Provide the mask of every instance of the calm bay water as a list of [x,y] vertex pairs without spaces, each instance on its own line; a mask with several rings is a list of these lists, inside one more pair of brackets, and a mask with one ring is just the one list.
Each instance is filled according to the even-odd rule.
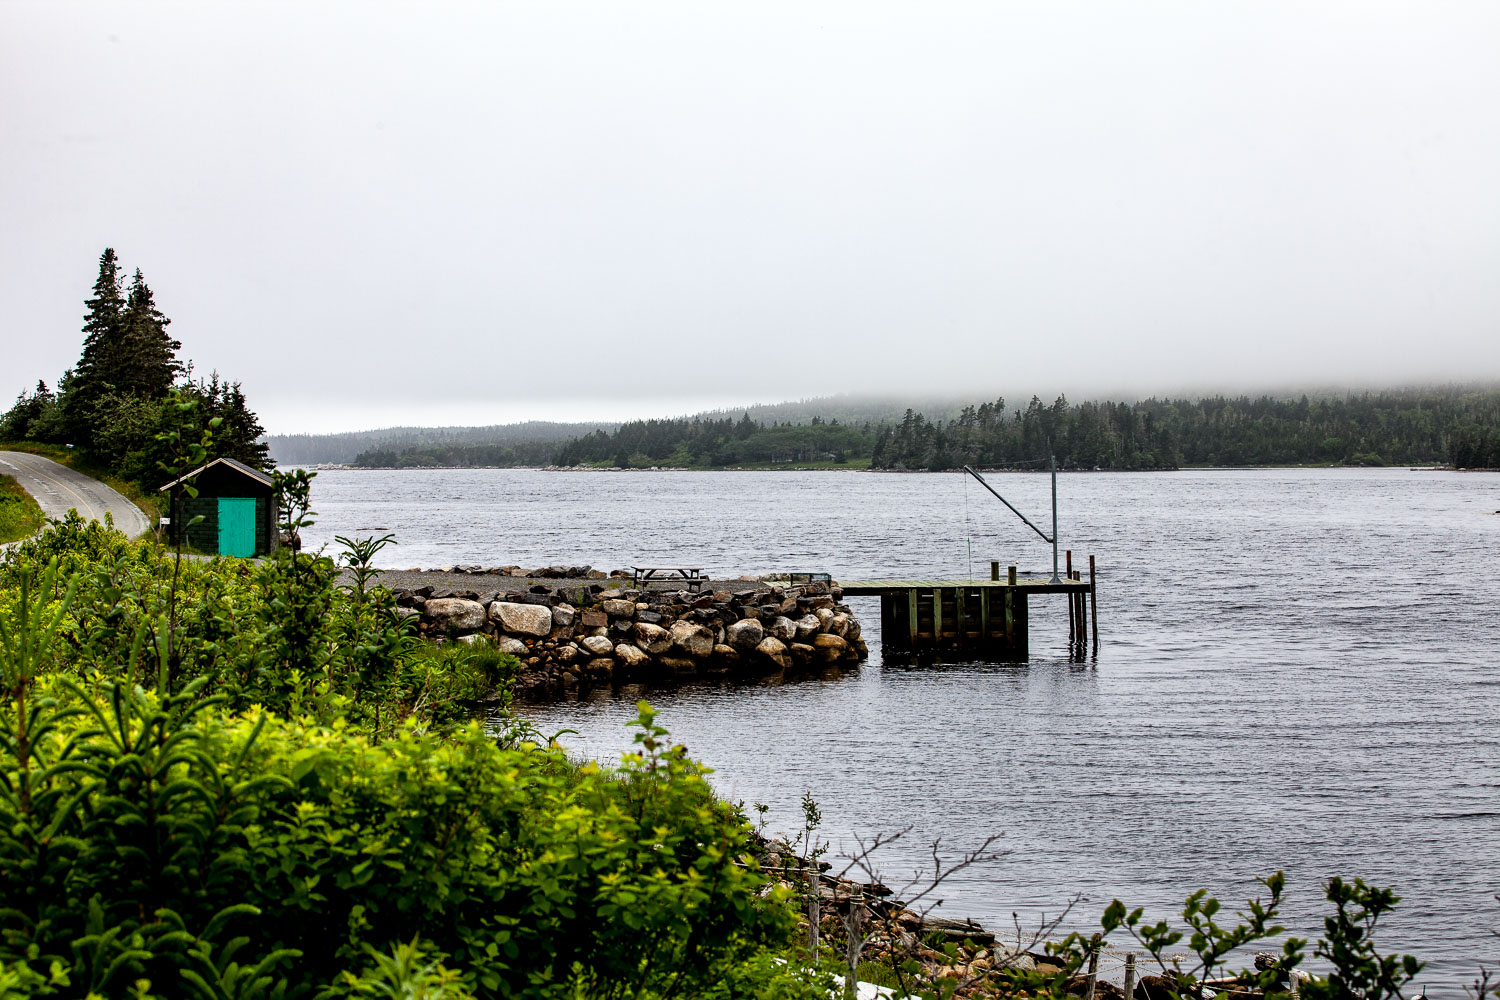
[[[1288,877],[1287,925],[1307,937],[1320,931],[1321,881],[1336,873],[1394,887],[1405,898],[1377,938],[1383,950],[1411,951],[1431,963],[1419,980],[1450,996],[1485,963],[1500,965],[1500,902],[1500,548],[1500,475],[1370,470],[1262,470],[1059,476],[1063,546],[1099,557],[1101,652],[1095,664],[1067,663],[1064,605],[1034,600],[1030,663],[908,667],[880,663],[877,600],[853,600],[873,652],[862,670],[788,684],[692,685],[649,693],[675,737],[709,765],[727,797],[769,804],[772,829],[796,827],[805,789],[819,801],[830,840],[912,826],[907,838],[882,853],[882,869],[893,886],[921,863],[934,837],[955,853],[1000,830],[1008,857],[955,878],[942,912],[1006,928],[1015,912],[1026,925],[1082,892],[1076,925],[1091,925],[1114,896],[1161,916],[1202,886],[1232,907],[1256,892],[1255,877],[1283,868]],[[518,470],[322,472],[314,485],[319,522],[306,539],[395,531],[401,544],[386,559],[388,567],[565,563],[701,565],[714,575],[812,568],[844,578],[969,576],[987,576],[990,558],[1042,571],[1048,548],[966,476],[852,473],[552,473]],[[609,759],[628,746],[633,693],[597,692],[583,700],[526,709],[543,730],[576,729],[567,742],[581,754]],[[997,489],[1040,522],[1049,502],[1045,475],[995,475]]]

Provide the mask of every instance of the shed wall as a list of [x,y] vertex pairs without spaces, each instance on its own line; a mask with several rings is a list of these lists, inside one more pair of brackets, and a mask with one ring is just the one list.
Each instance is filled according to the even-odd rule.
[[[218,553],[218,497],[201,495],[196,498],[185,499],[180,517],[176,511],[171,513],[172,523],[169,536],[175,542],[178,532],[200,514],[203,521],[186,529],[185,543],[197,550],[209,553]],[[268,497],[256,497],[256,530],[255,553],[258,557],[274,551],[276,536],[274,503]]]

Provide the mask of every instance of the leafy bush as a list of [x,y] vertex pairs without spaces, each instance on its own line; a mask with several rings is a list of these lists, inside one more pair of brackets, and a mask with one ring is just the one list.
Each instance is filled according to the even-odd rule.
[[51,655],[77,584],[55,599],[56,563],[36,581],[24,575],[15,627],[0,631],[6,698],[0,748],[0,962],[9,978],[34,993],[216,997],[367,995],[398,974],[426,982],[426,996],[533,997],[688,995],[716,989],[734,965],[788,932],[788,910],[758,901],[761,878],[736,862],[748,830],[739,811],[715,798],[701,771],[641,706],[637,747],[617,769],[574,768],[555,747],[498,748],[477,725],[440,741],[405,730],[377,745],[344,725],[226,713],[203,676],[164,696],[127,683],[38,674]]
[[7,542],[27,537],[41,528],[44,520],[39,506],[14,477],[0,474],[0,543]]

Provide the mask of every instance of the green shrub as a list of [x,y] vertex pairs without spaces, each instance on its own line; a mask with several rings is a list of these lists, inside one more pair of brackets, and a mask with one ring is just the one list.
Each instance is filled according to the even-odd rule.
[[500,749],[475,725],[447,742],[405,732],[378,745],[342,727],[230,716],[201,694],[204,679],[165,699],[116,682],[91,691],[67,678],[34,685],[32,700],[10,702],[0,748],[0,962],[46,977],[56,965],[70,982],[58,995],[118,995],[145,979],[153,996],[360,994],[345,974],[409,941],[445,956],[451,996],[510,997],[622,997],[678,987],[688,995],[715,987],[733,964],[787,933],[787,910],[757,900],[760,878],[736,862],[747,830],[737,811],[714,797],[698,766],[665,741],[643,705],[641,749],[615,770],[571,767],[558,749]]
[[0,475],[0,543],[8,542],[27,537],[39,530],[42,526],[44,519],[39,505],[12,475]]

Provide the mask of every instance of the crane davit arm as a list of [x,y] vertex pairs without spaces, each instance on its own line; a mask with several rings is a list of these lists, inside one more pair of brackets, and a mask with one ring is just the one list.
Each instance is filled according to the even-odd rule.
[[1000,494],[971,466],[964,465],[962,470],[973,477],[1017,516],[1041,538],[1052,546],[1053,558],[1053,571],[1051,583],[1056,584],[1061,583],[1058,571],[1057,510],[1056,469],[1054,457],[1051,461],[1052,510],[1052,533],[1050,537],[1045,533]]

